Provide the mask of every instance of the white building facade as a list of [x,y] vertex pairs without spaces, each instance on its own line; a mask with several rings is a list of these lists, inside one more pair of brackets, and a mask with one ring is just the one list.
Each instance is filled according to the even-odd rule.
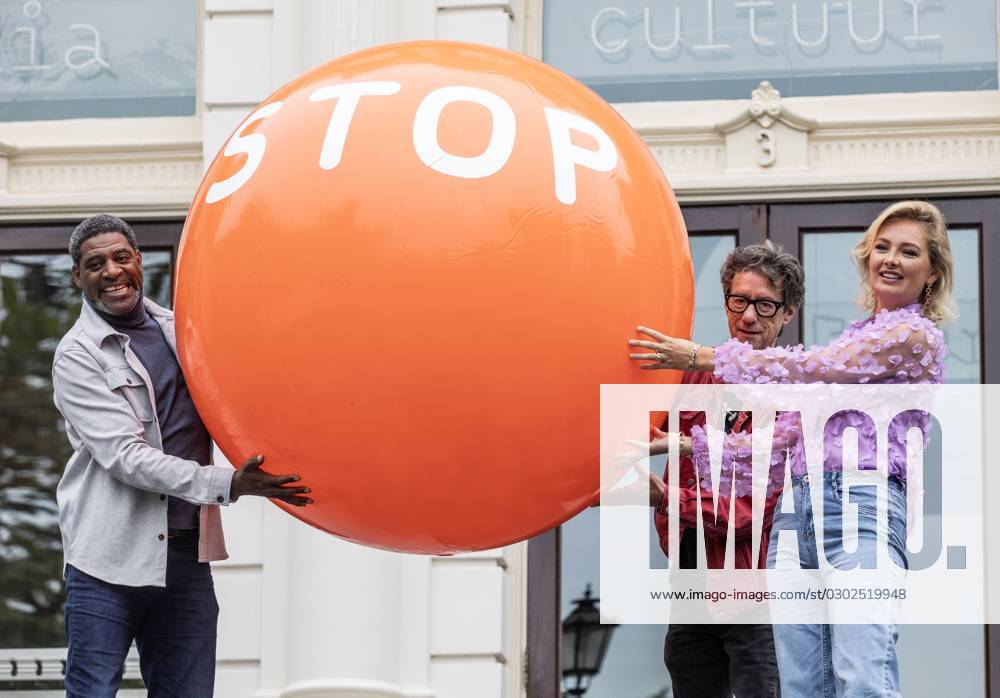
[[[556,535],[494,551],[448,557],[398,555],[350,544],[307,527],[265,502],[242,502],[223,513],[231,559],[213,566],[220,606],[217,696],[288,698],[551,698],[558,691],[558,618],[565,615],[568,597],[583,590],[565,582],[591,544],[567,550],[565,540],[579,540],[568,526],[562,546]],[[353,51],[380,44],[421,39],[461,40],[512,49],[540,59],[558,53],[556,21],[574,24],[600,60],[658,45],[667,62],[672,33],[643,34],[652,10],[669,27],[674,15],[651,3],[582,3],[577,14],[569,4],[529,0],[195,0],[196,81],[191,115],[0,120],[0,261],[55,251],[77,220],[105,210],[125,217],[169,253],[205,168],[248,111],[278,87],[310,68]],[[731,246],[771,237],[802,255],[823,249],[809,230],[854,231],[886,200],[917,196],[943,202],[953,220],[976,233],[970,265],[977,275],[967,374],[969,382],[1000,381],[1000,318],[982,302],[1000,287],[990,262],[1000,261],[1000,221],[992,220],[1000,187],[1000,90],[996,89],[997,11],[992,8],[993,88],[895,92],[890,87],[861,94],[781,96],[781,75],[760,73],[749,90],[715,99],[621,101],[614,104],[645,139],[682,203],[694,239]],[[57,679],[61,648],[5,645],[0,627],[0,687],[17,696],[59,695],[53,685],[23,681],[45,659],[39,678]],[[741,31],[766,42],[767,16],[781,21],[793,3],[743,2]],[[710,16],[728,1],[675,4],[706,37],[681,37],[690,46],[724,46],[725,35],[711,37]],[[979,650],[967,668],[990,696],[986,667],[1000,660],[999,638],[978,628]],[[933,49],[934,19],[916,2],[914,35]],[[0,2],[14,24],[0,29],[0,46],[33,2]],[[799,3],[813,15],[827,11],[827,3]],[[651,684],[635,696],[670,695]],[[803,325],[789,339],[816,339]],[[14,45],[22,52],[30,37],[22,32]],[[7,665],[20,667],[19,677],[5,675]],[[808,24],[812,42],[823,27]],[[843,23],[839,13],[830,22],[831,32]],[[56,0],[36,0],[40,12]],[[566,570],[560,593],[560,557]],[[745,13],[760,11],[760,24]],[[654,661],[648,673],[664,672]]]

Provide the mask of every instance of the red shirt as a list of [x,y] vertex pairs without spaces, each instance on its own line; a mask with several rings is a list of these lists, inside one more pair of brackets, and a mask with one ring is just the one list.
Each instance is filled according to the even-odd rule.
[[[725,551],[729,524],[730,498],[719,497],[717,511],[712,491],[701,491],[691,456],[681,456],[679,464],[680,485],[679,508],[679,541],[687,528],[696,526],[696,518],[701,512],[704,530],[707,565],[708,569],[723,569],[725,560]],[[752,496],[736,497],[732,505],[735,522],[735,568],[740,569],[753,569],[752,510]],[[767,548],[775,508],[780,490],[767,498],[761,535],[763,541],[759,553],[757,569],[765,568]],[[664,554],[668,556],[668,521],[667,510],[669,498],[665,497],[663,503],[654,513],[654,521]],[[689,436],[694,425],[704,426],[704,414],[700,412],[680,412],[680,433]],[[681,384],[722,384],[709,372],[685,372]],[[732,427],[735,432],[752,433],[750,414],[741,411]],[[662,478],[667,481],[668,471]]]

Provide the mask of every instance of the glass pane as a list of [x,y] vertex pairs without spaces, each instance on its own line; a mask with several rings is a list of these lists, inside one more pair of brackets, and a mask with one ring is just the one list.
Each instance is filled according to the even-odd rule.
[[863,232],[805,234],[802,243],[802,260],[805,273],[806,290],[803,311],[803,342],[808,346],[814,344],[825,344],[835,338],[852,322],[863,317],[863,311],[856,304],[859,275],[850,252],[863,236]]
[[[642,698],[672,695],[667,671],[664,665],[663,653],[666,625],[622,625],[614,630],[601,670],[594,678],[585,698],[621,698],[625,696]],[[565,619],[574,608],[572,600],[583,597],[587,583],[591,585],[595,598],[600,596],[599,571],[599,509],[590,507],[561,527],[561,601],[560,618]],[[656,555],[663,558],[657,544]]]
[[655,3],[637,0],[545,0],[543,23],[543,60],[584,82],[610,102],[737,98],[746,100],[762,80],[769,80],[786,96],[796,96],[958,90],[997,90],[996,0],[964,0],[960,3],[860,0],[845,2],[800,2],[688,0]]
[[[614,631],[603,666],[586,694],[587,698],[656,697],[672,695],[669,679],[663,660],[663,649],[666,627],[656,625],[620,626]],[[693,334],[700,342],[713,343],[728,340],[728,328],[723,310],[723,295],[719,281],[719,268],[735,244],[735,234],[693,235],[690,240],[695,279],[695,308]],[[586,586],[591,585],[594,596],[600,596],[599,571],[599,509],[593,508],[584,511],[561,527],[561,618],[566,618],[574,607],[572,601],[583,596]],[[660,549],[650,513],[650,567],[667,568],[667,562]],[[663,470],[666,460],[664,456],[652,460],[650,468]]]
[[721,344],[729,339],[729,331],[724,309],[724,296],[720,283],[719,271],[728,254],[735,247],[735,235],[697,235],[690,238],[690,244],[695,275],[695,310],[692,336],[696,341],[709,345]]
[[[857,305],[858,275],[850,250],[862,239],[862,232],[806,233],[803,238],[803,261],[806,279],[806,298],[803,316],[803,340],[806,345],[827,343],[836,337],[853,321],[865,316]],[[959,320],[941,326],[951,351],[945,366],[948,383],[977,383],[981,381],[979,271],[979,234],[976,228],[950,228],[949,234],[954,260],[955,283],[954,294],[959,307]]]
[[947,363],[947,379],[949,383],[981,383],[980,286],[980,260],[979,232],[975,229],[948,229],[954,260],[954,292],[959,311],[959,319],[944,326],[944,332],[950,351]]
[[0,0],[0,121],[37,120],[89,117],[120,117],[188,115],[195,114],[197,53],[197,2],[187,0]]
[[[62,576],[62,555],[55,490],[65,464],[71,454],[62,419],[52,402],[51,363],[58,341],[78,318],[82,295],[72,284],[67,253],[0,256],[0,434],[4,435],[0,451],[0,629],[0,648],[64,647],[62,620],[63,589]],[[170,305],[170,252],[149,251],[143,257],[147,295],[162,305]]]
[[[905,625],[900,627],[898,653],[903,695],[925,697],[945,695],[985,696],[985,663],[983,630],[981,626]],[[836,337],[852,321],[865,316],[855,302],[859,278],[850,252],[863,235],[860,231],[836,233],[806,233],[803,237],[803,259],[806,281],[803,337],[806,344],[824,344]],[[949,229],[955,269],[955,293],[961,316],[959,320],[942,327],[951,350],[946,366],[948,383],[980,383],[979,324],[979,231],[971,228]],[[943,671],[958,662],[967,669],[960,673]]]

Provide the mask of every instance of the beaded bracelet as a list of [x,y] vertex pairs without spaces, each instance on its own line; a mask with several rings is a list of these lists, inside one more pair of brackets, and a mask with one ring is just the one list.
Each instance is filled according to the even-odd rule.
[[702,348],[702,344],[696,344],[691,351],[689,358],[687,369],[690,370],[694,370],[695,366],[697,352]]

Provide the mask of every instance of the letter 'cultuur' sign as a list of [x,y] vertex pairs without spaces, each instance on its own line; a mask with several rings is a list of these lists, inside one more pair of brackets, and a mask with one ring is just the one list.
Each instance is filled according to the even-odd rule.
[[678,380],[667,371],[643,372],[629,361],[626,341],[641,321],[678,337],[690,331],[693,295],[691,260],[680,211],[657,163],[633,129],[593,92],[547,65],[511,52],[472,44],[420,42],[376,47],[325,64],[279,89],[241,123],[209,168],[186,221],[178,267],[176,305],[180,358],[196,404],[213,436],[232,463],[261,452],[272,471],[301,473],[316,503],[290,512],[312,525],[355,542],[407,552],[444,553],[493,548],[548,530],[595,501],[599,486],[599,384]]

